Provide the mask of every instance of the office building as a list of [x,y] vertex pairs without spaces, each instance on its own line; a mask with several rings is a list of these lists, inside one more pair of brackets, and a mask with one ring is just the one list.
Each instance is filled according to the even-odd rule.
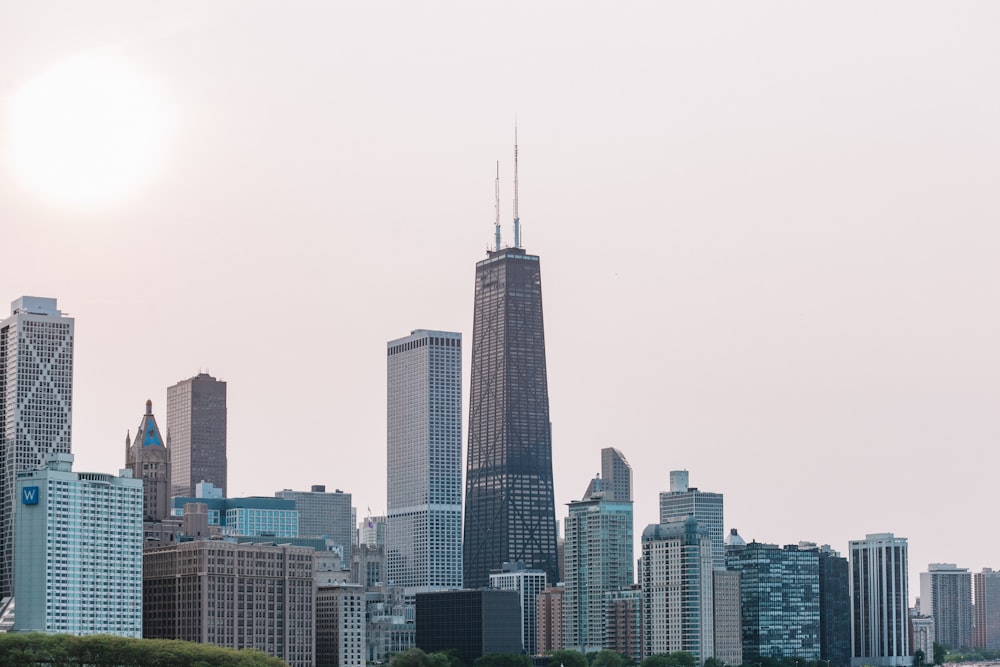
[[[817,548],[819,563],[820,641],[820,662],[827,662],[827,667],[850,667],[851,660],[850,627],[850,576],[848,560],[825,544]],[[800,548],[805,548],[804,544],[800,543]]]
[[605,497],[610,500],[619,500],[632,501],[632,469],[624,455],[620,450],[611,447],[601,449],[601,475],[595,478],[588,487],[584,495],[585,498],[591,496],[598,490],[603,491]]
[[275,493],[275,497],[292,501],[298,516],[298,536],[304,536],[329,538],[333,543],[341,548],[344,563],[350,563],[353,542],[352,537],[355,533],[355,523],[352,517],[352,495],[337,489],[333,492],[327,492],[325,485],[313,485],[310,491],[294,491],[287,489]]
[[236,649],[253,648],[284,660],[293,667],[313,667],[315,654],[315,613],[314,552],[313,548],[267,544],[239,544],[218,540],[198,540],[149,549],[143,553],[143,637],[192,641]]
[[849,542],[851,616],[852,666],[857,667],[902,667],[912,663],[908,629],[908,550],[906,538],[896,538],[892,533],[869,534],[863,539]]
[[366,616],[367,664],[381,664],[389,661],[393,655],[403,652],[415,647],[416,628],[415,621],[415,605],[412,596],[406,596],[403,588],[396,587],[381,586],[377,588],[370,588],[365,592]]
[[454,649],[466,667],[470,667],[477,658],[492,653],[521,654],[523,650],[521,639],[521,615],[518,594],[511,590],[479,589],[469,590],[436,591],[416,594],[416,646],[428,653]]
[[316,643],[315,660],[315,667],[366,667],[365,606],[365,594],[364,587],[354,584],[339,584],[330,586],[320,586],[316,591],[315,632]]
[[972,601],[972,578],[969,570],[949,563],[931,563],[927,572],[920,573],[920,611],[922,615],[934,617],[936,642],[952,650],[965,649],[972,647],[972,626],[973,622]]
[[[567,648],[587,652],[601,650],[605,637],[606,607],[604,593],[625,588],[634,583],[633,558],[633,514],[632,501],[607,500],[603,491],[597,490],[591,497],[569,503],[569,514],[565,522],[565,590],[562,609],[564,626],[562,637]],[[600,488],[593,481],[589,489]]]
[[699,665],[714,655],[714,605],[712,543],[706,527],[702,525],[692,516],[674,519],[662,524],[650,524],[642,534],[643,648],[645,656],[683,651],[691,653]]
[[281,498],[259,497],[235,498],[222,498],[222,491],[209,482],[196,484],[196,497],[173,497],[172,502],[171,517],[182,518],[190,505],[204,504],[207,508],[207,523],[209,531],[226,536],[266,537],[279,538],[295,538],[299,537],[298,514],[295,501]]
[[387,525],[386,529],[388,582],[414,592],[462,587],[462,471],[461,434],[462,404],[461,397],[462,339],[459,333],[416,329],[411,335],[387,343]]
[[989,650],[1000,650],[1000,571],[995,571],[989,568],[985,568],[980,572],[974,574],[975,609],[974,636],[973,644],[975,648]]
[[820,658],[820,626],[819,559],[815,549],[801,549],[796,545],[780,546],[755,542],[740,544],[733,540],[726,547],[726,568],[740,574],[743,660],[746,664],[760,657],[783,657],[814,661]]
[[227,426],[226,383],[203,372],[167,388],[167,446],[170,452],[172,495],[186,497],[194,495],[196,483],[209,482],[222,491],[224,497],[227,492]]
[[672,519],[692,516],[708,530],[712,542],[713,566],[717,569],[726,569],[724,541],[725,535],[724,527],[723,494],[717,493],[703,492],[696,488],[689,486],[689,473],[685,470],[670,472],[670,492],[660,492],[659,500],[660,506],[660,523],[665,523]]
[[476,265],[470,392],[464,540],[464,586],[471,588],[487,585],[489,572],[502,566],[503,562],[523,562],[529,567],[545,571],[551,583],[559,581],[552,467],[552,454],[539,256],[527,254],[519,245],[519,222],[515,197],[515,246],[501,249],[498,218],[495,249]]
[[537,655],[537,605],[538,597],[548,586],[547,577],[544,571],[527,569],[522,563],[505,563],[501,570],[490,573],[490,588],[517,591],[522,619],[522,644],[526,652],[530,655]]
[[604,595],[606,612],[605,637],[602,646],[632,659],[637,666],[642,660],[642,589],[637,583],[625,589],[608,592]]
[[73,367],[74,347],[74,319],[62,315],[55,299],[24,296],[11,303],[11,315],[0,322],[0,599],[13,595],[15,516],[15,479],[18,472],[46,465],[50,454],[70,453],[71,445]]
[[734,666],[743,664],[742,643],[742,622],[740,576],[738,572],[717,569],[713,571],[714,639],[715,644],[714,657],[725,664]]
[[358,530],[359,538],[359,544],[372,547],[377,546],[383,546],[386,544],[387,518],[384,516],[373,516],[369,513],[361,523],[360,521]]
[[70,633],[75,635],[108,634],[137,638],[142,636],[142,532],[143,484],[124,469],[121,476],[97,473],[73,473],[71,454],[52,453],[46,468],[19,472],[16,481],[15,599],[14,630],[20,632]]
[[385,545],[371,545],[363,543],[352,551],[352,556],[350,568],[352,573],[351,581],[362,585],[368,588],[373,588],[384,584],[386,580],[386,568]]
[[144,489],[143,520],[147,522],[158,522],[170,517],[170,500],[171,492],[169,452],[165,445],[153,413],[151,400],[147,400],[145,413],[142,418],[133,441],[126,435],[126,467],[130,469],[134,478],[142,480]]
[[539,594],[537,601],[536,648],[537,655],[543,655],[551,651],[562,650],[567,648],[562,638],[563,622],[562,607],[565,589],[561,586],[551,586]]

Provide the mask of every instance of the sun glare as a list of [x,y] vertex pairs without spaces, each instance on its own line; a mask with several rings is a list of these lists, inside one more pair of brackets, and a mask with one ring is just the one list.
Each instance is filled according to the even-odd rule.
[[12,96],[7,109],[8,140],[10,167],[23,184],[52,204],[69,207],[106,205],[135,193],[146,183],[162,160],[170,123],[170,114],[153,82],[115,53],[103,53],[78,56],[62,62],[28,82]]

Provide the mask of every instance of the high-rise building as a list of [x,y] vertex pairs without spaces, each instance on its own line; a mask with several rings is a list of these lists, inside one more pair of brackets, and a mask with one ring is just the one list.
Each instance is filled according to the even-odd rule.
[[227,536],[296,538],[300,535],[298,514],[295,501],[282,498],[260,497],[236,498],[222,498],[221,490],[206,482],[196,485],[196,497],[175,496],[172,500],[171,517],[183,519],[190,508],[201,512],[199,505],[205,505],[207,513],[207,526],[209,530]]
[[201,482],[210,482],[222,491],[224,497],[227,492],[227,428],[226,383],[203,372],[167,388],[167,446],[170,452],[172,495],[189,497],[194,495],[195,485]]
[[984,568],[982,572],[974,574],[975,607],[974,638],[973,644],[975,648],[990,650],[1000,650],[1000,571],[995,571],[989,568]]
[[853,667],[902,667],[912,663],[908,629],[908,550],[906,538],[897,538],[891,533],[868,534],[864,540],[854,540],[849,543],[851,614],[852,661]]
[[216,540],[198,540],[145,550],[143,557],[143,636],[147,638],[178,639],[238,649],[255,648],[282,659],[293,667],[313,667],[315,645],[315,615],[314,548],[284,545],[237,543]]
[[170,499],[171,493],[169,452],[165,445],[153,414],[151,400],[147,400],[145,413],[136,432],[135,438],[132,442],[128,434],[126,438],[126,467],[132,471],[133,478],[143,480],[144,496],[143,511],[144,521],[153,522],[162,521],[170,516]]
[[602,463],[602,476],[606,493],[611,500],[632,501],[632,468],[622,452],[615,448],[609,447],[601,449]]
[[387,522],[386,528],[388,583],[406,588],[411,592],[458,588],[462,587],[462,515],[461,396],[462,338],[460,333],[416,329],[408,336],[387,343]]
[[547,576],[542,570],[529,570],[520,563],[512,564],[506,563],[500,571],[495,571],[490,574],[490,588],[513,590],[518,593],[522,619],[522,643],[526,652],[530,655],[537,655],[536,641],[537,625],[537,600],[541,592],[547,588]]
[[352,495],[337,488],[334,492],[327,492],[325,485],[312,485],[310,491],[295,491],[287,489],[275,493],[276,498],[294,501],[294,507],[298,516],[298,535],[305,537],[325,537],[330,539],[334,544],[342,549],[343,563],[350,563],[352,548],[352,535],[356,533],[352,516]]
[[605,636],[602,647],[628,657],[638,664],[642,662],[642,590],[640,585],[634,584],[626,589],[608,592],[604,595],[606,610]]
[[523,652],[521,641],[521,613],[517,593],[511,590],[480,589],[466,590],[436,591],[416,594],[416,646],[428,653],[453,649],[466,667],[471,667],[476,659],[490,653],[518,654]]
[[536,651],[540,656],[553,651],[566,649],[562,637],[563,621],[562,606],[565,589],[561,586],[551,586],[539,594],[537,602],[537,614]]
[[489,572],[507,562],[523,562],[529,567],[544,570],[551,582],[559,581],[552,467],[552,455],[539,256],[527,254],[519,244],[519,222],[515,195],[515,247],[501,248],[498,216],[496,248],[476,265],[470,392],[464,540],[464,586],[472,588],[487,584]]
[[820,642],[820,662],[826,662],[828,667],[850,667],[851,659],[850,628],[850,577],[848,560],[826,545],[817,548],[819,560]]
[[142,569],[143,535],[142,520],[143,486],[141,480],[133,479],[129,470],[123,470],[121,475],[72,472],[73,455],[63,453],[49,454],[48,467],[17,473],[17,491],[14,589],[16,604],[14,630],[82,635],[107,634],[138,638],[142,636]]
[[972,578],[969,570],[949,563],[931,563],[927,572],[920,573],[920,610],[922,615],[934,617],[936,641],[950,649],[956,650],[969,648],[972,644]]
[[315,629],[316,642],[315,667],[366,667],[365,607],[365,592],[363,586],[355,584],[338,584],[318,587],[316,594]]
[[717,493],[703,492],[696,488],[689,486],[689,475],[687,470],[670,471],[670,492],[660,492],[660,522],[665,523],[671,519],[692,516],[708,530],[712,543],[713,567],[717,569],[725,569],[726,565],[724,540],[725,536],[724,527],[723,494]]
[[712,545],[707,530],[692,516],[649,525],[642,534],[643,648],[645,656],[683,651],[691,653],[699,665],[714,655],[714,603]]
[[715,650],[714,657],[727,665],[742,665],[742,625],[740,576],[738,572],[715,569],[713,573],[714,631]]
[[[633,514],[632,501],[607,499],[603,491],[596,491],[591,497],[569,503],[569,514],[565,522],[565,590],[562,606],[564,628],[562,638],[567,648],[587,652],[601,650],[605,636],[606,608],[604,593],[626,588],[634,583],[633,558]],[[592,482],[590,489],[599,487]]]
[[387,518],[384,516],[373,516],[369,513],[364,520],[360,522],[358,527],[359,539],[359,544],[371,547],[386,545]]
[[71,445],[74,321],[58,310],[56,299],[24,296],[11,303],[11,315],[0,323],[0,599],[13,595],[15,517],[16,511],[15,478],[17,473],[44,465],[51,454],[70,453]]
[[815,661],[820,657],[820,622],[819,559],[815,549],[801,549],[796,545],[780,546],[755,542],[747,544],[732,540],[726,547],[726,568],[740,574],[743,649],[743,660],[745,665],[760,657],[784,657]]

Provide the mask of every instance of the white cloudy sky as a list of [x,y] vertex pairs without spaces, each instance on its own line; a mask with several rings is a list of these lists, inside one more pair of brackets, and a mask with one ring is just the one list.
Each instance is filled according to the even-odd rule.
[[229,481],[232,494],[261,494],[318,483],[351,491],[361,512],[385,505],[385,342],[420,327],[471,332],[473,268],[492,238],[494,160],[501,159],[504,219],[509,240],[513,117],[520,129],[522,245],[542,258],[558,517],[599,468],[599,449],[612,444],[625,452],[636,470],[636,530],[653,521],[671,469],[688,468],[694,485],[726,494],[726,523],[748,538],[785,544],[810,539],[845,551],[848,540],[887,530],[910,538],[911,575],[939,560],[977,569],[1000,565],[993,525],[1000,458],[1000,289],[997,179],[1000,166],[1000,6],[990,2],[666,3],[232,2],[6,3],[0,7],[0,300],[27,294],[56,297],[77,322],[73,448],[79,469],[114,470],[123,464],[123,435],[138,424],[147,397],[163,424],[166,386],[205,369],[229,383]]

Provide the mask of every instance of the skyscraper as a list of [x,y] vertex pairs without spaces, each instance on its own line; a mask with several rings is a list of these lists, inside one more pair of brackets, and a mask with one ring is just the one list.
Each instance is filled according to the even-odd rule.
[[74,319],[61,315],[56,299],[25,296],[11,302],[11,315],[0,323],[0,598],[13,595],[13,576],[15,517],[15,477],[18,472],[44,465],[51,453],[70,453],[71,441],[74,336]]
[[660,522],[665,523],[671,519],[692,516],[708,530],[712,543],[713,565],[715,569],[725,569],[726,565],[724,538],[724,510],[723,495],[719,493],[702,492],[698,488],[690,487],[688,470],[670,471],[670,492],[660,492]]
[[134,478],[143,480],[144,493],[143,515],[144,521],[161,521],[170,516],[170,498],[171,492],[169,452],[165,446],[153,413],[151,400],[147,400],[145,413],[136,432],[134,442],[126,436],[126,467],[130,469]]
[[975,648],[991,650],[1000,650],[1000,571],[995,571],[989,568],[985,568],[980,572],[974,574],[975,609],[974,636],[973,643]]
[[327,492],[325,485],[312,485],[310,491],[295,491],[287,489],[275,493],[275,497],[294,501],[298,517],[298,537],[326,537],[341,548],[345,566],[351,562],[352,550],[352,536],[356,533],[352,516],[352,495],[337,489],[333,492]]
[[633,560],[633,514],[632,501],[608,500],[602,491],[596,491],[593,496],[569,504],[569,515],[565,522],[565,590],[562,607],[564,626],[562,637],[567,648],[587,652],[599,650],[604,647],[606,615],[605,593],[629,587],[634,583]]
[[892,533],[868,534],[864,540],[857,540],[849,542],[852,656],[852,666],[901,667],[911,664],[912,660],[909,644],[908,621],[908,586],[907,539],[895,537]]
[[522,618],[522,643],[525,651],[530,655],[537,655],[537,610],[538,598],[542,591],[546,590],[548,584],[547,577],[542,570],[529,570],[519,563],[506,563],[500,571],[495,571],[490,574],[490,588],[513,590],[518,592]]
[[461,333],[417,329],[411,335],[387,343],[387,505],[386,550],[388,583],[417,592],[462,587],[461,424]]
[[632,469],[623,453],[615,448],[609,447],[601,449],[602,465],[602,476],[607,497],[612,500],[632,501]]
[[122,477],[109,474],[72,472],[72,454],[55,453],[49,456],[47,467],[18,473],[16,483],[18,493],[14,581],[16,604],[14,630],[73,634],[77,635],[110,634],[138,638],[142,636],[143,484],[124,469]]
[[920,573],[920,610],[922,615],[932,616],[934,620],[936,641],[950,649],[956,650],[971,647],[973,618],[972,605],[972,578],[968,569],[947,563],[931,563],[927,572]]
[[552,456],[539,256],[528,254],[520,247],[515,178],[515,247],[500,248],[498,212],[496,248],[476,265],[471,371],[464,541],[464,586],[473,588],[486,585],[490,570],[500,568],[504,562],[522,562],[531,568],[544,570],[551,582],[559,581],[552,467]]
[[220,489],[225,497],[227,490],[227,461],[226,438],[227,427],[226,384],[205,373],[200,374],[167,388],[167,445],[170,451],[172,486],[172,496],[195,496],[195,485],[200,482],[210,482]]

